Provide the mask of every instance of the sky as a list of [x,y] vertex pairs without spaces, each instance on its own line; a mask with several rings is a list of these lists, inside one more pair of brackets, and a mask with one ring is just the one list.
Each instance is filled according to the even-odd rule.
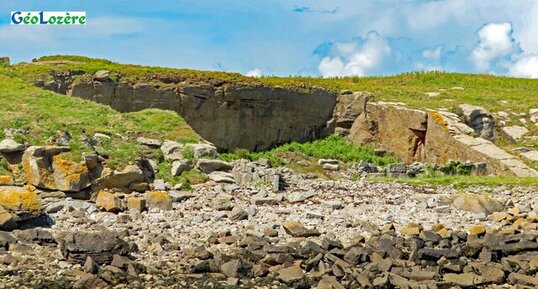
[[[237,72],[252,76],[270,75],[285,76],[352,76],[390,75],[410,71],[433,70],[472,73],[486,73],[519,77],[538,78],[538,0],[282,0],[90,0],[0,0],[0,56],[10,56],[13,62],[27,61],[44,55],[67,54],[106,58],[117,62],[170,67]],[[87,11],[87,26],[22,26],[10,25],[10,11]]]

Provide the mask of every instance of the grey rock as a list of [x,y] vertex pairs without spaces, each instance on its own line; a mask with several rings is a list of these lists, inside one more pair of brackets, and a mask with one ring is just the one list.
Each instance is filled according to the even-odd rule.
[[16,142],[15,140],[11,139],[7,138],[9,139],[5,139],[0,142],[0,153],[10,153],[24,151],[25,147],[24,145]]
[[169,140],[165,140],[162,144],[161,146],[161,150],[163,153],[164,158],[170,160],[181,160],[182,156],[183,144],[173,141]]
[[318,162],[319,165],[330,164],[338,164],[339,162],[338,160],[334,159],[319,159]]
[[100,70],[96,72],[95,72],[93,76],[93,79],[99,81],[104,81],[108,80],[110,76],[110,72],[107,70]]
[[247,219],[249,214],[248,213],[247,211],[240,207],[237,206],[232,209],[232,210],[229,217],[231,221],[238,221],[242,220]]
[[403,163],[392,163],[394,164],[389,164],[387,168],[389,174],[390,173],[398,173],[403,174],[407,173],[407,165]]
[[460,104],[458,107],[462,113],[462,120],[478,134],[478,136],[484,139],[492,141],[495,139],[495,122],[493,117],[490,112],[481,107],[471,105],[467,104]]
[[215,171],[208,174],[209,179],[217,183],[235,183],[235,181],[232,174],[227,172],[217,171]]
[[293,203],[301,202],[306,200],[317,195],[313,190],[312,190],[305,192],[299,191],[293,192],[289,194],[285,197],[288,202]]
[[154,182],[154,189],[157,190],[163,191],[167,189],[166,188],[165,181],[162,179],[155,179]]
[[517,141],[521,139],[524,135],[528,133],[530,131],[526,128],[521,126],[513,125],[515,126],[506,126],[501,129],[504,134],[510,139],[513,141]]
[[196,168],[202,172],[208,174],[215,171],[229,171],[234,167],[229,163],[221,160],[209,159],[199,159],[196,165]]
[[127,243],[121,239],[118,233],[111,231],[106,231],[86,232],[77,230],[75,231],[60,233],[56,240],[60,247],[63,256],[69,261],[83,265],[87,258],[90,257],[98,264],[103,264],[111,262],[114,254],[125,255],[129,253],[129,247]]
[[202,144],[190,144],[186,145],[186,147],[190,147],[192,150],[195,158],[199,159],[204,157],[215,158],[218,156],[217,149],[216,147],[210,144],[200,143]]
[[192,161],[190,160],[175,160],[172,165],[171,172],[172,176],[180,176],[183,172],[191,170],[193,167]]
[[143,137],[139,137],[138,136],[137,141],[139,144],[147,146],[151,148],[158,148],[161,146],[161,142],[159,140],[148,138]]
[[335,210],[343,208],[342,207],[342,203],[339,201],[322,201],[321,204],[321,206],[327,208]]
[[338,171],[340,167],[338,164],[333,164],[325,163],[327,164],[323,164],[323,166],[322,166],[324,170],[333,171]]

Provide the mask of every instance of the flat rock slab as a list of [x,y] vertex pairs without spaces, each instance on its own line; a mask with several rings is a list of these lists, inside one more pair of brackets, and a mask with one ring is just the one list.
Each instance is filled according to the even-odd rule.
[[283,222],[282,226],[286,232],[290,235],[294,237],[304,237],[319,236],[320,234],[319,230],[305,228],[302,224],[296,221],[289,221],[284,223]]
[[90,257],[99,264],[103,264],[111,262],[115,254],[120,255],[127,255],[129,252],[129,245],[121,238],[117,232],[109,231],[86,232],[78,231],[68,232],[59,234],[56,239],[57,243],[60,244],[61,252],[66,259],[71,262],[83,265],[87,257]]

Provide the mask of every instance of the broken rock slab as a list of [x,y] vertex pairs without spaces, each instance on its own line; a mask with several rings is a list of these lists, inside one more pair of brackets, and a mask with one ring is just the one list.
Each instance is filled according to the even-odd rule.
[[458,209],[475,213],[480,214],[486,214],[488,215],[502,210],[503,206],[500,202],[486,195],[468,194],[463,194],[456,197],[455,198],[452,203],[454,207]]
[[129,245],[120,236],[117,232],[105,230],[101,231],[89,232],[74,230],[76,231],[64,232],[61,233],[55,238],[60,247],[62,254],[69,262],[76,263],[83,265],[87,258],[87,257],[91,257],[94,261],[100,265],[111,262],[115,254],[121,255],[123,256],[129,254]]
[[504,134],[513,141],[517,141],[521,139],[524,135],[528,133],[530,131],[526,128],[521,126],[513,125],[515,126],[508,126],[504,127],[501,129]]

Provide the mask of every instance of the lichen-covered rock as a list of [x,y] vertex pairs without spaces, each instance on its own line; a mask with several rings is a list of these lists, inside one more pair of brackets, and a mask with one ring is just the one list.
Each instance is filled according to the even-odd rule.
[[96,199],[96,205],[99,207],[104,209],[109,212],[117,213],[122,211],[123,209],[121,200],[113,194],[105,191],[100,191]]
[[11,229],[15,227],[13,217],[8,211],[1,206],[0,207],[0,230],[6,230]]
[[127,207],[129,211],[137,212],[140,213],[146,209],[146,200],[142,198],[138,197],[129,197],[127,200]]
[[143,171],[139,167],[135,165],[128,165],[122,170],[113,170],[106,168],[101,172],[101,176],[94,182],[94,186],[92,187],[96,190],[100,190],[109,188],[122,189],[128,189],[130,185],[144,182],[145,180]]
[[14,180],[12,176],[7,175],[4,175],[0,176],[0,186],[10,185],[14,185]]
[[60,147],[52,146],[44,147],[32,146],[26,150],[22,158],[23,169],[28,183],[37,187],[47,189],[67,191],[79,191],[90,186],[90,179],[88,170],[85,163],[78,163],[63,159],[59,154],[63,152],[69,151],[69,147]]
[[91,184],[88,169],[85,162],[79,163],[62,159],[61,155],[57,155],[53,157],[52,167],[53,169],[53,176],[55,184],[56,189],[64,191],[79,191],[90,186]]
[[172,206],[173,202],[172,198],[165,192],[163,191],[150,191],[145,194],[145,197],[148,208],[158,208],[165,211],[170,210],[172,210]]
[[42,205],[42,201],[38,194],[34,191],[30,191],[25,188],[12,186],[7,186],[5,187],[0,187],[0,206],[9,211],[14,212],[18,214],[27,213],[34,215],[40,214],[43,209]]

